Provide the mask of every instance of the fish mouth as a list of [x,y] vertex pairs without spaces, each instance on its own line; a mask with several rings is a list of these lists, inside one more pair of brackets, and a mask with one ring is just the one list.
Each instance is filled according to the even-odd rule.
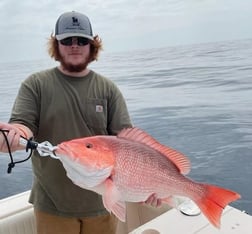
[[71,152],[68,147],[67,147],[63,144],[61,144],[57,146],[56,153],[60,155],[71,155]]

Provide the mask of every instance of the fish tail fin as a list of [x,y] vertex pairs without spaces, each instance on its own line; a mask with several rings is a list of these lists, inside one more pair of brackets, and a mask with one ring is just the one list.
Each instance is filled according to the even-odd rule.
[[196,203],[204,214],[208,219],[215,227],[220,228],[220,221],[223,210],[229,203],[234,201],[240,198],[241,196],[237,193],[233,191],[211,185],[203,185],[205,191],[204,196],[197,200],[195,200]]

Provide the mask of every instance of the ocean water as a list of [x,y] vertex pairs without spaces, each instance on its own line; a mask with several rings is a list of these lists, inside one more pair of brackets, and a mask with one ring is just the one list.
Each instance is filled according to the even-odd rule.
[[[234,190],[240,193],[242,198],[231,205],[252,214],[252,97],[252,40],[240,40],[163,48],[110,54],[106,51],[102,52],[99,61],[91,64],[91,68],[114,81],[120,88],[126,99],[133,123],[148,132],[159,141],[182,152],[190,158],[192,167],[189,177],[195,180],[214,184]],[[7,121],[20,83],[31,73],[57,65],[49,59],[47,60],[6,63],[0,63],[0,121]],[[9,158],[7,154],[0,153],[0,199],[30,189],[32,182],[32,173],[30,161],[17,165],[11,174],[6,173]],[[13,155],[15,159],[23,159],[28,152],[18,152]]]

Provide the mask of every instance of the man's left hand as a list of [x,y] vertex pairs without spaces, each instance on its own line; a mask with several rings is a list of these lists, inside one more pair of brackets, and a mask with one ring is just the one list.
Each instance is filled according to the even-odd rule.
[[157,198],[157,194],[153,193],[154,194],[151,194],[145,202],[142,203],[152,206],[156,208],[160,207],[162,203],[162,200]]

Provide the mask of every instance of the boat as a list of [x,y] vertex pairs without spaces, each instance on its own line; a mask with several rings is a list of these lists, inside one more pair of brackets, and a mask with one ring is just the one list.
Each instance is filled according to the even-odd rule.
[[[198,209],[189,202],[187,200],[179,206],[180,213],[177,209],[172,209],[166,212],[133,230],[129,234],[180,234],[181,233],[192,234],[251,234],[252,230],[252,216],[231,206],[227,206],[224,211],[222,217],[222,224],[220,229],[213,227],[205,217],[200,213]],[[28,198],[31,191],[26,191],[0,200],[0,234],[36,234],[35,219],[33,213],[33,208],[32,204],[28,203]]]
[[28,199],[30,192],[31,191],[25,191],[27,192],[20,193],[0,200],[0,234],[36,234],[35,221],[35,219],[33,213],[33,208],[32,204],[28,203]]
[[[193,215],[188,215],[175,209],[172,209],[143,225],[129,233],[132,234],[193,234],[252,234],[252,216],[231,206],[227,206],[224,210],[221,219],[221,225],[220,229],[213,226],[206,218],[202,213]],[[186,203],[185,207],[188,205]]]

